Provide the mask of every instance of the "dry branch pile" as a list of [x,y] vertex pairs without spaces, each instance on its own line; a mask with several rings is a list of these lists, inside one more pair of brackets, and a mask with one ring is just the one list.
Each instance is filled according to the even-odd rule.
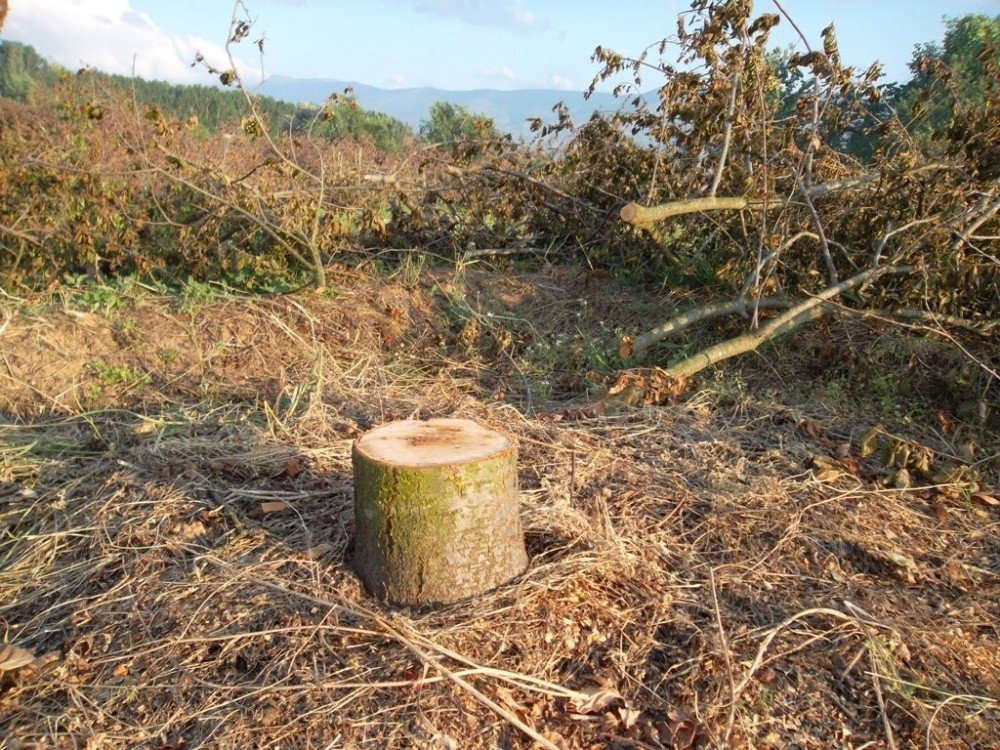
[[[243,288],[327,287],[327,273],[362,256],[392,261],[413,254],[450,259],[526,253],[583,260],[592,268],[629,268],[639,278],[702,291],[692,310],[662,311],[660,324],[622,337],[623,358],[668,354],[662,343],[695,322],[741,317],[743,330],[697,357],[680,358],[668,371],[682,377],[837,311],[889,323],[920,324],[946,338],[960,329],[994,337],[1000,318],[1000,262],[994,249],[1000,218],[997,156],[1000,56],[981,50],[980,96],[964,99],[941,71],[918,104],[943,116],[929,135],[895,111],[877,64],[861,72],[841,63],[833,26],[822,31],[822,48],[779,54],[768,46],[780,14],[753,15],[751,3],[695,0],[674,34],[632,60],[598,47],[599,80],[615,80],[629,107],[575,126],[561,108],[556,125],[538,125],[546,136],[526,146],[501,137],[466,138],[454,143],[414,143],[393,156],[361,143],[327,141],[307,129],[276,134],[247,97],[248,117],[231,131],[207,138],[190,120],[111,98],[86,79],[64,81],[60,95],[31,107],[3,103],[6,125],[1,134],[0,252],[8,259],[0,283],[19,292],[60,282],[133,274],[144,279],[222,279]],[[248,23],[235,18],[230,46],[248,38]],[[998,380],[995,356],[976,354],[994,382]]]

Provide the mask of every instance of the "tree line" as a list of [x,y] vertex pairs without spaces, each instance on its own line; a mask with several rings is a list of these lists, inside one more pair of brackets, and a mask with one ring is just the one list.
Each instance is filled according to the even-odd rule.
[[[32,46],[12,41],[0,42],[0,97],[28,104],[35,102],[58,84],[75,78],[86,79],[93,89],[111,95],[123,94],[135,97],[136,102],[144,107],[157,109],[172,117],[184,119],[195,118],[199,129],[207,135],[240,121],[248,114],[244,92],[205,85],[189,84],[181,85],[86,70],[79,71],[77,76],[41,56]],[[410,140],[418,137],[409,126],[394,117],[360,107],[351,94],[335,93],[324,105],[294,104],[263,96],[254,96],[256,110],[273,136],[286,131],[298,134],[307,132],[331,140],[346,138],[366,138],[382,151],[398,152]],[[497,133],[492,120],[472,113],[462,106],[445,102],[436,102],[419,128],[419,135],[427,140],[444,142]]]

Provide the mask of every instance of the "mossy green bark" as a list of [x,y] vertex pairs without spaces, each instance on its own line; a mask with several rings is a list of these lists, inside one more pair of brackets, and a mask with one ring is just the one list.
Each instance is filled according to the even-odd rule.
[[362,455],[356,444],[353,452],[356,521],[355,568],[371,594],[395,604],[410,605],[454,602],[489,590],[522,573],[527,563],[517,504],[516,446],[486,459],[445,466],[391,466]]

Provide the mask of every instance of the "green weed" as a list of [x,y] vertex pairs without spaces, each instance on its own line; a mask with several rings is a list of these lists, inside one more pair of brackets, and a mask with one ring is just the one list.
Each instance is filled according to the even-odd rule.
[[71,304],[75,307],[82,307],[94,312],[106,313],[124,306],[134,299],[139,289],[135,279],[129,276],[121,277],[104,281],[97,281],[84,274],[76,276],[66,276],[64,280],[71,288],[75,289],[70,298]]
[[170,347],[160,351],[158,356],[163,363],[169,365],[177,361],[180,355],[180,350],[175,347]]
[[189,276],[183,286],[180,294],[181,298],[180,307],[181,312],[188,313],[194,312],[198,307],[207,303],[217,296],[219,292],[212,284],[199,281]]
[[97,359],[88,363],[91,370],[96,376],[102,386],[132,388],[144,386],[151,382],[150,375],[131,366],[110,364],[101,359]]

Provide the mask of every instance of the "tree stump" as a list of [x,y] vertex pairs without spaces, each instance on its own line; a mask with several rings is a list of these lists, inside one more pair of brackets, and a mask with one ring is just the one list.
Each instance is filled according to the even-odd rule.
[[391,423],[367,433],[353,444],[356,528],[354,567],[370,592],[379,598],[398,605],[436,604],[452,602],[488,591],[525,571],[527,561],[517,504],[517,446],[511,439],[466,419],[434,419],[427,421],[408,420]]

